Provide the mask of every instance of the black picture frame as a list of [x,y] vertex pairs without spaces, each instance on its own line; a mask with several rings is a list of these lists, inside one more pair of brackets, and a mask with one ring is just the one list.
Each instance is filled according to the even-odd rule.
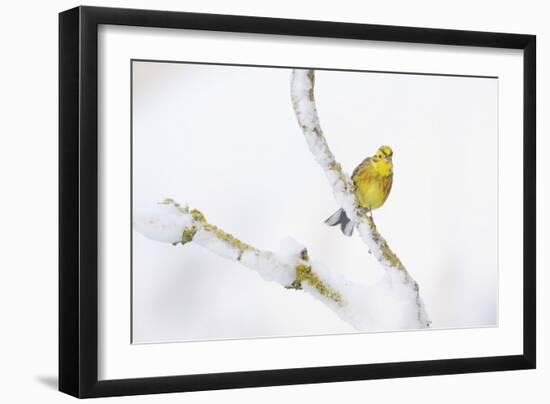
[[[77,7],[59,14],[59,322],[59,390],[79,398],[283,385],[494,371],[536,368],[536,200],[536,37],[532,35],[480,32],[268,18],[144,10],[87,7]],[[98,28],[99,24],[284,35],[468,46],[518,49],[523,50],[524,71],[523,108],[523,142],[524,148],[523,171],[524,186],[523,191],[523,355],[474,358],[255,371],[98,381],[98,136]]]

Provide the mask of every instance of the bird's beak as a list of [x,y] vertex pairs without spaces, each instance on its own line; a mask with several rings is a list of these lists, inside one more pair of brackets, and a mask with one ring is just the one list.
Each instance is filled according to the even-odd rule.
[[391,162],[392,160],[392,156],[388,156],[383,159],[387,162]]

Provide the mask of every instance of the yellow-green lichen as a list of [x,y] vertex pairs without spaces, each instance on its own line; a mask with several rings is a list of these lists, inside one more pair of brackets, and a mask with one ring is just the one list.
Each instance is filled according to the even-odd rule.
[[204,230],[212,233],[219,239],[229,244],[240,251],[238,258],[239,261],[243,253],[246,250],[253,250],[254,248],[248,244],[242,241],[230,234],[220,229],[216,226],[212,224],[208,223],[203,213],[196,209],[191,209],[190,213],[194,221],[196,221],[202,226]]
[[318,291],[322,295],[329,298],[337,303],[342,303],[342,297],[338,292],[331,289],[325,285],[318,275],[313,272],[311,266],[303,263],[296,264],[296,279],[293,284],[293,288],[300,289],[302,282],[306,281]]
[[335,171],[339,173],[342,173],[343,170],[341,164],[336,162],[332,162],[329,167],[330,167],[330,169]]
[[185,229],[182,234],[181,239],[181,243],[184,244],[191,242],[197,231],[196,225]]
[[177,209],[183,213],[187,214],[189,210],[187,206],[183,206],[174,200],[170,198],[167,198],[163,201],[159,203],[161,204],[168,205],[172,205],[176,207]]
[[206,221],[206,219],[203,214],[199,210],[195,209],[191,209],[190,212],[191,215],[193,219],[204,225],[204,224],[208,223]]
[[367,215],[367,221],[373,238],[376,243],[379,247],[383,257],[390,265],[398,269],[406,272],[405,268],[400,260],[394,252],[390,248],[387,242],[380,234],[377,230],[376,226],[372,217]]

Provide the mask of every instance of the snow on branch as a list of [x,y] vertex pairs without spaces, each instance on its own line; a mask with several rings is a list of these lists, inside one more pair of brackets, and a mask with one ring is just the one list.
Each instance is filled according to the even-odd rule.
[[[291,94],[294,110],[299,124],[304,134],[310,150],[323,170],[327,178],[337,202],[345,211],[348,217],[355,223],[361,237],[381,265],[386,269],[386,273],[393,285],[388,292],[400,294],[404,297],[408,295],[414,304],[416,313],[414,317],[417,323],[415,328],[426,328],[431,324],[419,292],[419,287],[417,283],[408,272],[398,257],[390,248],[388,244],[378,231],[372,217],[367,215],[366,211],[360,208],[354,192],[355,186],[348,175],[343,171],[342,167],[336,160],[330,149],[322,131],[315,102],[314,88],[315,84],[315,70],[296,69],[292,71],[291,84]],[[409,289],[410,293],[406,294],[404,289]]]
[[302,289],[305,281],[310,286],[307,290],[321,298],[325,298],[338,305],[342,304],[342,295],[332,287],[329,280],[325,280],[319,275],[313,271],[307,249],[290,238],[283,241],[279,252],[262,251],[242,241],[207,221],[204,214],[200,211],[178,203],[171,199],[167,199],[160,203],[156,210],[139,214],[134,220],[134,225],[138,231],[150,239],[182,245],[192,241],[220,256],[235,261],[256,272],[266,281],[274,281],[289,289]]
[[302,290],[320,301],[332,310],[343,320],[359,331],[394,330],[419,327],[414,320],[414,308],[406,304],[410,299],[408,290],[392,293],[392,278],[385,277],[373,286],[356,283],[327,268],[321,263],[310,258],[308,249],[292,239],[283,240],[278,252],[263,251],[239,239],[207,221],[203,213],[170,199],[166,199],[150,210],[137,213],[134,217],[134,226],[137,231],[152,240],[174,244],[186,244],[192,241],[213,253],[230,260],[235,261],[259,274],[266,281],[275,282],[288,289]]

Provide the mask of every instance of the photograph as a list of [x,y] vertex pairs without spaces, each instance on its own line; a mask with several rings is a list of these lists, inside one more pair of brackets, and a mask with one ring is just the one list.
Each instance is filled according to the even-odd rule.
[[131,59],[131,81],[131,230],[131,344],[334,335],[356,333],[442,330],[498,326],[498,153],[498,77],[381,71],[334,70],[316,66],[269,66],[210,64],[195,61]]

